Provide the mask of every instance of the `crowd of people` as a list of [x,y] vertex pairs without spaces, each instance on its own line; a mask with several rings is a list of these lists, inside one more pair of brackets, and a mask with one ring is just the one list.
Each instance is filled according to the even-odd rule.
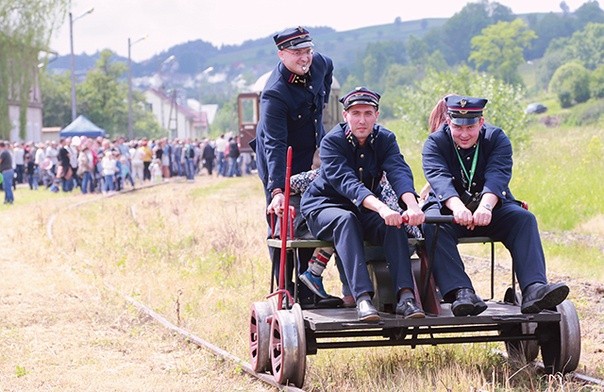
[[139,186],[147,182],[158,182],[173,177],[183,177],[190,181],[196,176],[202,174],[231,177],[252,173],[255,169],[255,159],[253,153],[241,148],[237,137],[223,134],[213,140],[206,138],[202,140],[176,139],[145,139],[127,140],[121,136],[114,139],[99,137],[74,136],[45,142],[12,142],[0,141],[0,179],[5,196],[5,204],[14,204],[14,192],[18,184],[27,184],[31,190],[46,189],[55,192],[71,192],[78,187],[83,194],[98,193],[109,193]]

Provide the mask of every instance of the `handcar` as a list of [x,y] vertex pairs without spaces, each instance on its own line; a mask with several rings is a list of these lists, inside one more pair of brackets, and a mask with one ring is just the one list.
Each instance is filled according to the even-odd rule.
[[[489,309],[477,316],[455,317],[450,310],[450,304],[444,303],[431,275],[430,258],[426,253],[423,238],[409,238],[410,244],[416,248],[416,255],[412,260],[418,296],[427,318],[406,319],[393,313],[396,301],[393,285],[381,247],[365,245],[365,253],[375,292],[373,301],[380,312],[380,322],[359,322],[355,308],[303,309],[285,288],[283,272],[279,276],[277,289],[268,294],[265,301],[254,302],[251,306],[249,325],[250,356],[252,368],[257,372],[270,372],[278,384],[303,387],[306,369],[306,356],[316,354],[319,349],[390,346],[411,346],[503,341],[505,345],[509,360],[524,363],[534,362],[540,352],[546,373],[564,373],[573,371],[578,367],[581,350],[580,325],[576,309],[568,298],[554,309],[545,310],[537,314],[522,314],[520,310],[521,295],[517,288],[513,268],[511,282],[502,299],[494,299],[495,259],[495,241],[487,237],[460,238],[460,243],[485,243],[491,247],[491,298],[486,300]],[[296,268],[299,263],[299,249],[332,246],[325,241],[290,238],[287,234],[292,232],[292,214],[284,214],[282,218],[280,238],[268,239],[268,246],[281,249],[280,271],[285,271],[286,256],[290,252],[294,257],[294,276],[298,276]],[[291,170],[291,146],[288,150],[286,177],[285,211],[289,211],[289,181]],[[426,217],[426,224],[451,223],[453,217]]]

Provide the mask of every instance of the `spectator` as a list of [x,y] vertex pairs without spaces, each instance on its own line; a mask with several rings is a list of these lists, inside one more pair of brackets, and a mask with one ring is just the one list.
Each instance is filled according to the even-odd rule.
[[240,153],[239,146],[237,140],[232,136],[229,140],[229,150],[228,148],[229,154],[228,156],[229,160],[229,168],[228,177],[232,177],[234,176],[241,177],[241,170],[239,165],[239,161]]
[[4,192],[4,204],[12,205],[14,202],[13,183],[14,179],[13,158],[11,153],[8,149],[8,145],[4,141],[0,141],[0,174],[2,175],[3,181],[2,183]]
[[215,157],[215,151],[212,145],[211,141],[206,139],[206,141],[204,144],[202,155],[203,166],[207,169],[208,175],[212,176],[213,172],[214,163]]

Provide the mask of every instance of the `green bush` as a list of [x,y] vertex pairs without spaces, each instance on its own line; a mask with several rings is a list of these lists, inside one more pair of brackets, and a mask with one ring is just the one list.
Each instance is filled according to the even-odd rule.
[[573,104],[585,102],[590,98],[590,72],[581,64],[577,61],[571,61],[560,66],[554,73],[549,85],[549,90],[557,95],[562,107],[569,107]]
[[394,113],[397,118],[402,120],[400,126],[405,129],[413,130],[414,140],[424,140],[428,131],[428,117],[432,109],[443,96],[450,93],[487,98],[489,101],[486,107],[485,114],[486,121],[503,129],[516,146],[526,141],[526,130],[527,118],[519,102],[523,101],[524,91],[521,87],[508,84],[489,75],[473,71],[466,67],[462,67],[454,71],[429,71],[424,79],[419,80],[413,88],[401,89],[397,92],[397,97],[389,97],[394,103]]
[[594,98],[604,98],[604,64],[595,70],[591,72],[590,86],[591,96]]
[[564,119],[564,124],[572,126],[581,126],[602,124],[602,118],[604,115],[604,100],[600,99],[601,100],[591,100],[585,103],[575,106]]

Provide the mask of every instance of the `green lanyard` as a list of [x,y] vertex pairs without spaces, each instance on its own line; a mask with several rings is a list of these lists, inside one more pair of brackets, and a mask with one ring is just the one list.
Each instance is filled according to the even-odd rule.
[[469,192],[472,185],[472,180],[475,173],[477,162],[479,146],[479,143],[477,143],[472,162],[471,169],[469,175],[467,171],[457,148],[455,148],[455,151],[459,161],[462,169],[464,173],[468,179],[468,189],[467,189]]

